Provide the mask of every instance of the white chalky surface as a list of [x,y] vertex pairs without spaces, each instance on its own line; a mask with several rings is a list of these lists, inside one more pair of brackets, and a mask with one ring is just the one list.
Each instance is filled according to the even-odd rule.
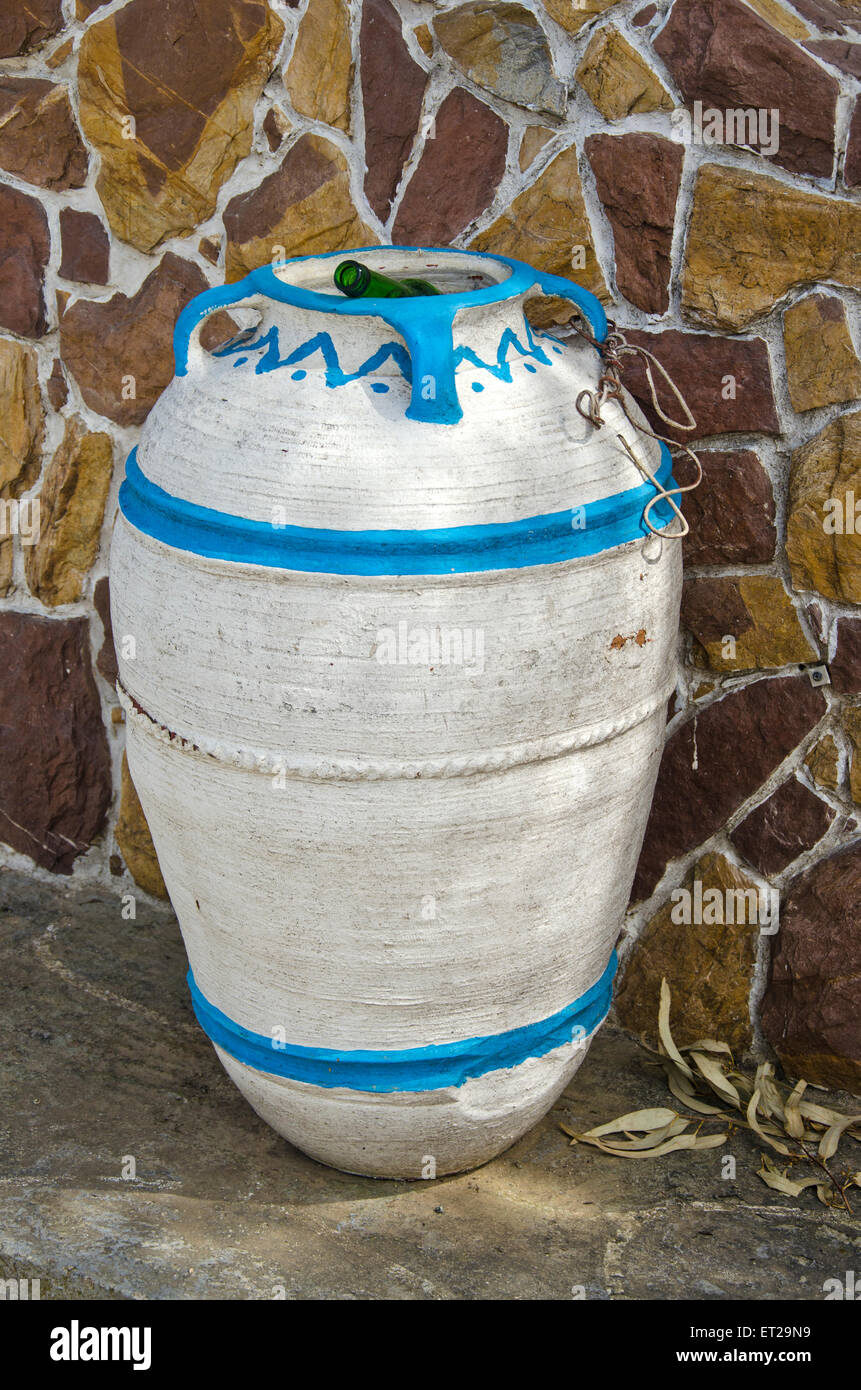
[[[592,557],[516,570],[410,578],[312,574],[196,557],[145,537],[121,518],[114,536],[111,585],[115,634],[134,638],[134,658],[120,656],[130,763],[200,990],[212,1005],[254,1033],[317,1048],[392,1050],[455,1042],[534,1024],[570,1005],[601,976],[620,929],[663,745],[666,698],[673,687],[681,569],[678,543],[632,542]],[[193,354],[190,376],[176,379],[148,420],[138,455],[144,474],[178,497],[261,521],[283,503],[290,524],[343,530],[481,524],[574,507],[633,488],[643,481],[613,433],[619,427],[654,470],[658,452],[616,414],[598,432],[572,409],[578,391],[596,386],[596,356],[579,348],[528,374],[515,355],[511,385],[480,374],[488,389],[473,393],[468,371],[457,375],[465,421],[452,427],[406,420],[404,390],[375,397],[363,382],[331,390],[316,367],[298,384],[285,369],[261,375]],[[556,1099],[582,1060],[585,1046],[569,1044],[454,1087],[389,1095],[317,1087],[266,1075],[219,1053],[240,1091],[273,1127],[316,1158],[354,1172],[416,1177],[427,1154],[444,1173],[480,1164],[515,1141]],[[472,633],[469,657],[444,663],[381,660],[380,643],[403,623],[412,630]],[[360,363],[379,345],[377,323],[319,314],[345,364]],[[522,302],[515,299],[478,312],[477,350],[486,360],[507,326],[523,332]],[[308,316],[279,305],[281,353],[308,334]],[[456,331],[469,343],[469,310],[463,310]]]

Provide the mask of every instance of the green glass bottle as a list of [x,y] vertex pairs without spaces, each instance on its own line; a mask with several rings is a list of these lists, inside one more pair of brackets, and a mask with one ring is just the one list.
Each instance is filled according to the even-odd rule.
[[440,294],[439,290],[427,281],[415,278],[395,280],[380,274],[353,260],[347,260],[338,264],[334,273],[334,282],[337,288],[350,298],[390,298],[413,297]]

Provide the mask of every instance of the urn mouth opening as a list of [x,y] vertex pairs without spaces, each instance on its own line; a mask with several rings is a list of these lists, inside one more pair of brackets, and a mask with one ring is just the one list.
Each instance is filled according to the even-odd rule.
[[481,290],[503,288],[513,275],[513,265],[501,258],[449,248],[412,248],[400,246],[377,246],[350,252],[344,251],[272,264],[272,271],[282,285],[310,291],[330,297],[335,310],[349,301],[333,284],[334,267],[346,258],[355,258],[370,269],[393,279],[418,278],[429,280],[438,288],[442,296],[471,295]]
[[[397,315],[417,319],[443,312],[449,316],[461,308],[475,308],[521,297],[534,286],[542,274],[526,264],[504,256],[452,248],[379,246],[350,249],[275,262],[252,271],[248,278],[249,287],[295,307],[349,316],[379,314],[388,319],[397,305]],[[337,290],[333,278],[335,266],[344,259],[353,259],[393,279],[414,277],[429,280],[441,291],[438,295],[395,300],[371,298],[351,299]]]

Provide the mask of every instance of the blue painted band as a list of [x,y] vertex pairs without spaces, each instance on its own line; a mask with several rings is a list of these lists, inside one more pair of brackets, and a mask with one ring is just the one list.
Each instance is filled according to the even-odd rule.
[[[202,507],[166,493],[143,474],[132,449],[119,495],[119,507],[128,521],[140,531],[176,549],[221,560],[314,573],[377,575],[421,575],[480,572],[550,564],[593,555],[648,535],[642,511],[656,492],[651,482],[573,509],[512,522],[421,530],[388,530],[342,531],[273,524],[248,519]],[[656,476],[664,487],[672,484],[672,458],[662,443],[662,461]],[[652,517],[666,525],[673,519],[671,509],[662,502],[654,507]]]
[[615,950],[601,978],[572,1004],[542,1021],[495,1035],[476,1037],[450,1044],[389,1051],[323,1049],[283,1043],[245,1029],[212,1005],[201,993],[190,969],[187,977],[196,1017],[209,1038],[230,1056],[255,1070],[321,1087],[380,1093],[433,1090],[464,1085],[467,1080],[501,1069],[509,1069],[566,1044],[587,1038],[607,1016],[612,999],[612,983],[617,963]]
[[[367,299],[351,300],[336,293],[326,294],[292,285],[277,275],[272,265],[261,266],[237,283],[205,290],[184,308],[175,325],[174,344],[176,376],[186,375],[191,337],[198,324],[213,311],[238,304],[243,300],[261,295],[308,311],[345,316],[377,316],[402,335],[412,363],[412,401],[405,414],[413,420],[449,425],[463,418],[455,383],[455,363],[452,332],[454,316],[460,308],[477,307],[516,298],[537,285],[544,294],[569,298],[586,317],[596,341],[603,341],[607,333],[606,314],[596,297],[580,286],[509,257],[448,248],[370,247],[280,261],[279,267],[306,261],[335,261],[365,253],[378,256],[380,251],[417,252],[424,256],[474,257],[476,262],[491,260],[509,269],[506,279],[481,289],[404,299]],[[435,383],[432,399],[425,399],[421,386],[430,378]]]

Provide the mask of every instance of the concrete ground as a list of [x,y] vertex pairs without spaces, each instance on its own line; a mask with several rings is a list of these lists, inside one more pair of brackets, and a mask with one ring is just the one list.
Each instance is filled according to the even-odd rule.
[[[607,1028],[553,1112],[505,1155],[475,1173],[426,1183],[379,1182],[328,1170],[293,1149],[260,1121],[229,1081],[190,1012],[182,941],[171,909],[138,904],[136,921],[123,921],[121,900],[109,891],[0,871],[0,1277],[40,1278],[42,1299],[571,1299],[581,1288],[590,1299],[823,1299],[823,1282],[861,1268],[861,1219],[823,1208],[811,1193],[792,1203],[757,1179],[759,1147],[742,1133],[722,1149],[627,1162],[567,1142],[558,1121],[585,1128],[640,1106],[668,1103],[663,1082],[636,1044]],[[721,1178],[724,1152],[737,1159],[736,1181]],[[135,1159],[136,1177],[122,1176],[127,1155]]]

